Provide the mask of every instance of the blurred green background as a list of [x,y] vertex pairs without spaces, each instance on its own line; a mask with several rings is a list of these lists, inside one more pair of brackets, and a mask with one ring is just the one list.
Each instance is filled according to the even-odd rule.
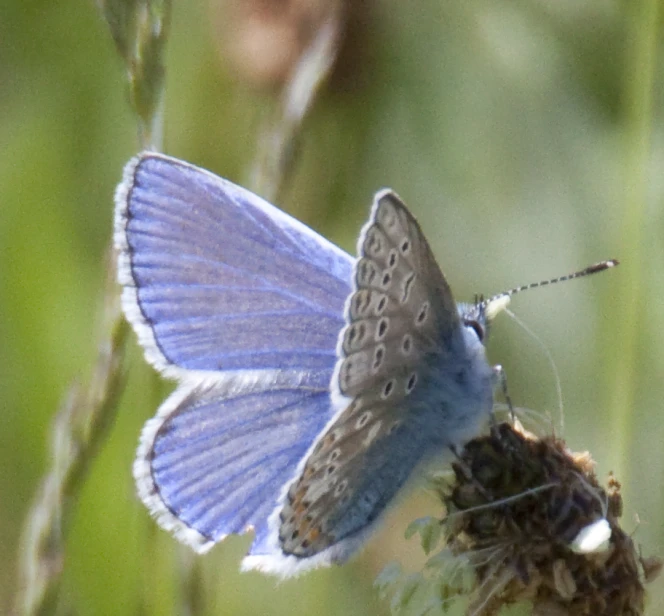
[[[647,554],[664,555],[664,427],[662,405],[664,366],[664,271],[662,66],[661,16],[654,1],[441,0],[367,0],[353,7],[347,43],[335,73],[304,124],[297,163],[278,204],[351,252],[375,190],[388,185],[396,189],[422,223],[458,300],[565,273],[605,258],[619,257],[622,267],[596,277],[536,291],[515,298],[511,309],[539,335],[557,363],[564,397],[566,436],[571,449],[592,451],[602,478],[613,469],[624,486],[624,524]],[[16,582],[18,541],[24,517],[47,465],[52,419],[73,379],[86,380],[95,356],[106,248],[111,235],[113,191],[126,160],[138,149],[134,119],[127,102],[124,69],[93,1],[9,1],[0,6],[0,554],[0,613],[8,612]],[[188,553],[156,527],[134,495],[131,466],[141,426],[168,391],[145,364],[132,338],[131,372],[116,423],[91,469],[69,528],[61,613],[178,615],[178,564]],[[168,47],[164,150],[241,183],[256,153],[258,133],[275,97],[248,77],[242,46],[232,41],[229,3],[190,1],[175,4]],[[372,579],[393,559],[413,570],[425,561],[416,540],[404,541],[403,530],[414,517],[440,513],[433,498],[417,490],[395,509],[361,556],[350,564],[279,584],[258,574],[238,574],[238,564],[251,538],[232,538],[201,560],[203,614],[388,614],[388,604],[377,598]],[[504,366],[515,404],[559,416],[554,377],[540,347],[504,315],[495,324],[489,346],[489,359]],[[664,582],[653,583],[650,614],[662,614]]]

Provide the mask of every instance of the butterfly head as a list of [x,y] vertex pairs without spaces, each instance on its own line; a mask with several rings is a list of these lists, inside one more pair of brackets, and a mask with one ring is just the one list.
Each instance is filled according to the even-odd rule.
[[458,309],[461,322],[464,327],[473,332],[479,341],[484,344],[488,336],[491,324],[494,318],[508,306],[510,302],[510,296],[507,294],[502,294],[486,299],[480,296],[476,297],[475,302],[471,304],[459,304]]

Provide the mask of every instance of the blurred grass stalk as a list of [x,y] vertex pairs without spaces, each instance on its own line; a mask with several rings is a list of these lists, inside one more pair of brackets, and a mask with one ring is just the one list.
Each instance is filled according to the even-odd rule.
[[277,111],[259,136],[258,147],[254,163],[251,169],[249,183],[252,189],[270,202],[277,202],[279,192],[292,167],[296,157],[299,136],[303,121],[310,109],[321,86],[329,76],[338,55],[342,25],[342,5],[338,2],[330,2],[328,11],[313,34],[310,43],[303,50],[288,79],[284,84]]
[[634,441],[632,412],[637,399],[637,352],[639,339],[641,335],[642,300],[645,296],[643,280],[647,265],[644,256],[644,236],[647,230],[648,195],[650,186],[651,138],[655,81],[657,77],[657,53],[660,16],[660,0],[640,0],[623,5],[627,13],[623,109],[625,145],[624,168],[625,203],[623,220],[616,243],[622,256],[624,288],[617,292],[621,300],[612,304],[618,312],[615,322],[621,323],[620,327],[611,330],[604,338],[611,347],[606,356],[614,358],[615,366],[607,371],[609,399],[607,404],[612,428],[611,433],[620,436],[611,443],[614,452],[612,462],[617,477],[629,477],[627,464]]
[[109,267],[104,297],[103,332],[98,355],[90,380],[85,388],[76,383],[71,386],[67,396],[55,418],[52,433],[52,466],[43,481],[27,519],[20,547],[20,582],[16,605],[16,613],[25,615],[54,614],[64,562],[64,539],[71,513],[90,466],[111,428],[124,381],[124,350],[130,329],[121,315],[112,260],[109,253]]
[[[122,315],[116,278],[114,251],[109,247],[106,271],[106,283],[102,299],[102,332],[98,355],[87,386],[72,385],[54,423],[52,434],[52,463],[28,514],[20,547],[19,585],[15,603],[15,613],[27,616],[53,614],[56,610],[65,555],[64,551],[65,537],[71,515],[91,464],[102,446],[114,422],[125,375],[125,351],[130,329]],[[100,0],[99,7],[109,27],[117,49],[127,68],[130,99],[138,118],[141,147],[157,147],[161,141],[161,102],[163,98],[164,69],[162,59],[170,16],[170,0]]]
[[99,8],[108,26],[117,51],[126,66],[130,102],[137,117],[139,132],[139,143],[142,149],[162,150],[163,140],[163,115],[162,111],[165,73],[164,52],[170,28],[171,0],[96,0]]

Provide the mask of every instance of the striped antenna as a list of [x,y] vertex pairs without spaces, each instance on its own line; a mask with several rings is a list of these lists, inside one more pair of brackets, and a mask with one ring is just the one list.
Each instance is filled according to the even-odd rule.
[[524,291],[586,276],[600,272],[618,265],[619,261],[615,259],[600,262],[589,266],[582,270],[569,274],[563,276],[521,286],[505,291],[483,301],[489,320],[509,304],[511,296]]

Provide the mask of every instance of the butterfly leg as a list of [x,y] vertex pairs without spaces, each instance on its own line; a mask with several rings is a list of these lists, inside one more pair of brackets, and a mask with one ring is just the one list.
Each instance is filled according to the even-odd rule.
[[[493,368],[493,384],[500,386],[503,396],[507,405],[512,423],[515,421],[515,416],[514,407],[510,396],[508,392],[506,375],[501,365],[495,365]],[[496,427],[495,416],[492,412],[491,421],[492,430]]]

